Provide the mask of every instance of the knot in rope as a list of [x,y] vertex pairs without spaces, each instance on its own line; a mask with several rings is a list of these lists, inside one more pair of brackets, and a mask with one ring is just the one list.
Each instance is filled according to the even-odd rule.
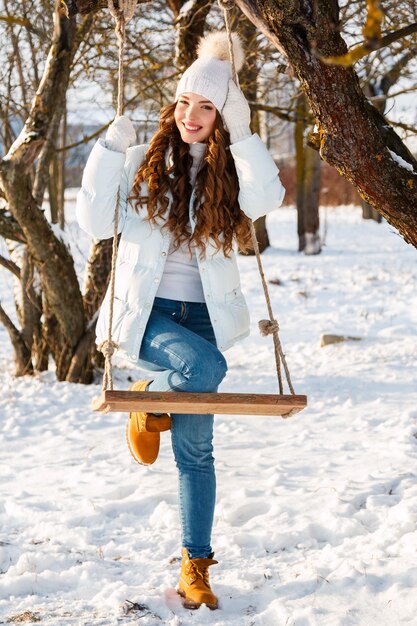
[[125,34],[125,26],[130,20],[133,16],[135,11],[136,4],[136,0],[118,0],[117,5],[119,6],[116,8],[114,0],[108,0],[108,5],[109,11],[115,21],[115,32],[119,42],[124,42]]
[[220,7],[226,10],[230,10],[234,8],[235,6],[235,0],[218,0],[218,3]]
[[115,351],[118,347],[118,344],[112,340],[106,340],[98,346],[98,350],[102,353],[106,360],[112,357]]
[[279,331],[279,325],[276,319],[271,320],[263,319],[265,320],[260,320],[258,323],[259,328],[261,336],[265,336],[276,333]]
[[113,388],[112,360],[112,356],[117,348],[118,348],[118,344],[114,342],[110,337],[98,346],[98,350],[101,351],[105,359],[105,363],[102,387],[103,391],[108,390],[112,390]]
[[115,20],[119,19],[123,16],[126,23],[133,17],[135,10],[136,0],[118,0],[116,8],[114,0],[108,0],[108,5],[109,11]]

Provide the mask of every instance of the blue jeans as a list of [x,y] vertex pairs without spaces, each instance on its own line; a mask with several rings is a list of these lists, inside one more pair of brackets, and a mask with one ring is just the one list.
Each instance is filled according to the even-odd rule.
[[[214,333],[205,303],[192,303],[160,298],[156,298],[145,332],[140,353],[139,366],[156,373],[149,387],[150,391],[216,392],[227,371],[227,364],[221,352],[217,349]],[[174,455],[179,474],[179,506],[182,531],[182,543],[187,549],[191,558],[201,557],[206,558],[212,553],[211,541],[216,487],[212,441],[213,437],[213,415],[171,414],[172,422],[171,438]]]

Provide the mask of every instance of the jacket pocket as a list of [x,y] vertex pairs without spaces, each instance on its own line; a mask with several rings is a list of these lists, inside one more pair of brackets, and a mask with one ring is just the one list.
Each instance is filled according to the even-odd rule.
[[240,289],[237,288],[225,294],[225,303],[227,304],[236,305],[237,303],[238,307],[243,301],[244,306],[246,304],[245,301],[244,297],[240,290]]
[[232,318],[236,338],[247,333],[249,329],[250,319],[247,304],[244,296],[239,288],[237,288],[225,294],[225,306],[227,314]]

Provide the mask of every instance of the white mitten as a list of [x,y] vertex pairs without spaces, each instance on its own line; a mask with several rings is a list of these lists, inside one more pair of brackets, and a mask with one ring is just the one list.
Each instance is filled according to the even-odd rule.
[[223,121],[230,135],[230,139],[232,144],[251,135],[250,125],[251,115],[250,109],[246,99],[242,92],[236,85],[233,80],[229,80],[228,94],[222,112]]
[[110,150],[126,153],[127,148],[135,143],[136,139],[136,132],[130,119],[124,115],[115,118],[115,119],[110,125],[107,131],[105,139],[106,145]]

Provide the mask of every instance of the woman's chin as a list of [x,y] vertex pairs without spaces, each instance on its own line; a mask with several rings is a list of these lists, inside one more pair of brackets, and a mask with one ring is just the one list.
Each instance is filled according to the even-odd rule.
[[202,143],[206,141],[208,137],[205,137],[204,133],[194,133],[196,134],[185,132],[184,131],[180,133],[182,141],[189,144],[198,143]]

